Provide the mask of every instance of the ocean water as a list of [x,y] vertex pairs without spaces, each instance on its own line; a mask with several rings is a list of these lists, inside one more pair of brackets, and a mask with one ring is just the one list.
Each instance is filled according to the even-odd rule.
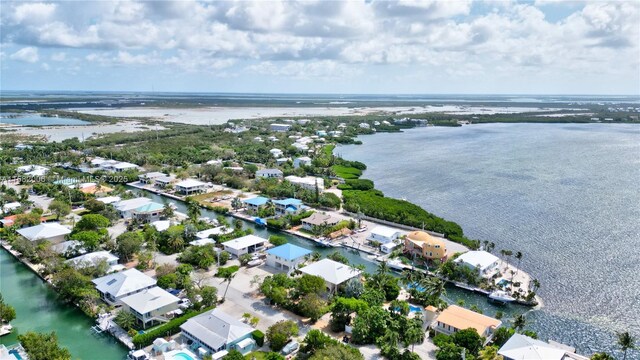
[[[483,124],[455,128],[435,127],[413,129],[402,133],[388,133],[361,137],[363,145],[339,146],[335,152],[346,159],[362,161],[369,166],[363,177],[375,180],[376,187],[389,196],[409,199],[431,212],[460,223],[468,237],[496,242],[496,250],[509,249],[523,252],[522,268],[540,280],[542,287],[539,292],[544,302],[543,308],[528,313],[528,328],[538,331],[541,338],[555,340],[574,346],[583,354],[606,351],[622,357],[615,344],[615,331],[628,331],[640,338],[640,161],[640,126],[625,124]],[[627,359],[640,359],[640,351],[628,353]]]
[[[27,113],[22,114],[10,113],[0,113],[0,123],[5,123],[26,126],[36,126],[59,125],[87,125],[91,123],[84,121],[77,119],[61,117],[44,117],[39,114]],[[18,117],[8,117],[16,115]]]

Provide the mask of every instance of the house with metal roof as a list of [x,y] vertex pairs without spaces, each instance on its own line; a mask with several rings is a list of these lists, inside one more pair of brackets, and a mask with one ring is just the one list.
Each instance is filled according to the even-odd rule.
[[288,243],[273,248],[266,251],[267,255],[266,264],[277,269],[281,269],[287,271],[293,270],[305,261],[307,255],[311,254],[312,251],[302,247]]
[[267,205],[270,200],[269,198],[259,196],[257,197],[251,198],[243,200],[242,201],[246,208],[247,213],[251,214],[255,214],[262,208]]
[[64,241],[66,236],[71,233],[70,229],[56,222],[50,223],[41,223],[41,224],[17,230],[18,235],[19,234],[29,241],[34,242],[48,241],[53,244],[56,244]]
[[361,271],[345,264],[328,259],[323,259],[319,261],[301,268],[300,271],[305,274],[322,277],[325,281],[326,285],[330,292],[335,292],[340,285],[353,278],[360,277]]
[[274,204],[276,215],[281,216],[291,214],[297,214],[309,208],[303,204],[302,200],[298,199],[290,198],[285,199],[277,200],[272,200],[273,205]]
[[175,184],[175,188],[176,192],[186,195],[197,193],[203,193],[206,189],[206,183],[193,179],[186,179]]
[[102,299],[109,304],[113,304],[117,303],[124,297],[137,293],[155,286],[157,281],[134,268],[131,269],[108,275],[92,280]]
[[312,160],[310,157],[304,156],[305,157],[301,157],[295,158],[293,162],[294,168],[298,168],[302,166],[309,166],[312,164]]
[[147,173],[138,175],[139,182],[147,184],[149,184],[153,183],[156,178],[166,177],[168,175],[167,174],[160,172],[149,172]]
[[277,169],[263,169],[256,171],[255,175],[256,177],[257,178],[279,178],[277,179],[283,178],[283,173],[281,170]]
[[148,223],[159,220],[163,210],[164,210],[164,205],[159,203],[153,202],[149,202],[131,211],[132,218],[142,223]]
[[122,200],[114,204],[114,208],[115,207],[119,215],[123,218],[131,218],[133,211],[148,203],[152,202],[151,198],[143,197],[140,197],[131,199]]
[[393,241],[399,238],[403,234],[400,230],[384,226],[377,226],[371,230],[368,240],[373,242],[377,242],[381,244],[385,244]]
[[256,346],[255,342],[252,338],[252,333],[254,328],[238,320],[234,317],[218,309],[201,314],[190,319],[180,326],[182,333],[185,337],[193,342],[192,349],[196,349],[201,356],[207,353],[211,354],[215,358],[222,358],[223,353],[234,349],[244,354],[251,352]]
[[109,273],[125,269],[124,266],[118,264],[119,257],[116,256],[107,251],[97,251],[95,252],[89,253],[75,257],[65,262],[76,268],[84,268],[93,266],[97,266],[101,261],[105,261],[108,266],[107,272]]
[[257,252],[263,249],[265,244],[269,240],[253,235],[247,235],[245,236],[222,243],[224,250],[237,257],[238,257],[244,254]]
[[588,358],[575,353],[576,349],[571,347],[551,341],[546,342],[523,335],[519,334],[515,334],[498,350],[498,354],[502,356],[506,360],[588,360]]
[[169,321],[166,314],[179,308],[179,298],[159,287],[155,286],[122,298],[123,309],[120,311],[128,311],[132,313],[142,325],[146,329],[148,325],[152,325]]
[[484,251],[470,251],[461,255],[453,261],[460,265],[465,266],[475,271],[477,271],[479,276],[486,277],[491,276],[497,269],[499,262],[499,258],[492,254],[488,252]]

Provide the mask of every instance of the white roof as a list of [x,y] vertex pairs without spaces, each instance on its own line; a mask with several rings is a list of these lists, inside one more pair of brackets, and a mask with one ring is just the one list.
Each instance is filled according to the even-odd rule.
[[134,268],[128,270],[113,274],[108,275],[97,279],[92,280],[98,290],[103,293],[108,293],[117,298],[122,295],[143,289],[156,284],[156,280],[148,276]]
[[4,212],[8,212],[15,209],[19,208],[21,205],[21,203],[19,202],[12,202],[10,203],[6,203],[2,208],[2,209]]
[[526,360],[562,360],[566,354],[565,350],[551,345],[542,341],[538,340],[519,334],[515,334],[499,349],[498,354],[511,359]]
[[138,166],[138,165],[126,162],[119,162],[111,166],[116,169],[120,169],[137,168]]
[[285,177],[286,180],[292,183],[297,184],[318,185],[318,187],[323,188],[324,186],[324,181],[322,178],[318,177],[308,176],[304,177],[300,177],[292,175]]
[[159,220],[151,223],[151,227],[152,226],[158,231],[164,231],[168,229],[171,225],[171,221],[169,220]]
[[144,314],[174,303],[178,303],[180,299],[159,287],[156,286],[126,297],[122,298],[121,301],[132,309],[141,314]]
[[103,259],[108,263],[115,261],[118,261],[119,257],[116,256],[107,251],[97,251],[90,253],[86,254],[67,260],[67,263],[71,263],[76,266],[89,266],[96,265]]
[[240,338],[244,337],[255,330],[251,327],[219,309],[215,309],[212,311],[203,313],[190,319],[179,327],[183,330],[187,332],[211,348],[216,349],[221,347],[226,344],[233,342]]
[[207,184],[206,183],[193,179],[188,179],[181,181],[174,185],[177,187],[181,187],[186,188],[203,186]]
[[373,234],[384,237],[391,238],[395,236],[399,233],[400,233],[400,230],[391,228],[384,226],[378,226],[371,230],[371,234],[373,235]]
[[163,177],[167,176],[167,174],[160,172],[150,172],[143,174],[139,175],[139,176],[147,179],[151,179],[159,177]]
[[97,198],[96,200],[101,202],[105,204],[109,204],[116,203],[121,201],[121,198],[118,196],[108,196],[110,197]]
[[267,239],[262,238],[254,235],[247,235],[242,237],[222,243],[225,248],[230,248],[235,250],[239,250],[255,245],[267,242]]
[[344,264],[328,259],[322,259],[322,260],[301,268],[300,271],[306,274],[322,277],[326,282],[336,285],[338,285],[350,279],[360,275],[361,271]]
[[499,260],[497,257],[490,253],[485,251],[469,251],[459,256],[454,262],[463,262],[468,265],[474,267],[478,267],[482,270],[486,269],[492,266],[495,262]]
[[313,160],[309,157],[305,156],[303,157],[299,157],[295,160],[307,162],[309,162]]
[[197,232],[196,237],[200,239],[209,238],[209,235],[218,235],[227,234],[233,232],[233,229],[225,226],[219,226],[213,228]]
[[[83,244],[79,241],[75,240],[68,240],[70,241],[66,241],[53,245],[52,245],[51,249],[57,253],[62,254],[66,253],[66,252],[75,247],[81,247],[82,245]],[[84,249],[81,250],[84,251]]]
[[115,204],[114,205],[118,211],[124,212],[127,211],[134,210],[152,201],[150,198],[143,197],[139,197],[139,198],[130,199],[126,200],[122,200]]
[[195,246],[200,246],[210,244],[215,244],[216,242],[216,241],[210,238],[202,238],[200,239],[191,241],[189,244]]
[[71,233],[70,229],[58,223],[42,223],[38,225],[30,227],[17,230],[18,233],[30,241],[34,241],[43,239],[47,239]]

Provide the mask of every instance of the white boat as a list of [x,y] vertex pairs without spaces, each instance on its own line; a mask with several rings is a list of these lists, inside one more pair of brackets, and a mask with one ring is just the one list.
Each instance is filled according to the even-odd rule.
[[405,269],[405,265],[398,259],[392,259],[387,261],[387,266],[392,269],[402,271]]
[[506,303],[515,301],[515,298],[511,297],[507,292],[499,290],[495,290],[487,296],[492,300],[499,302]]

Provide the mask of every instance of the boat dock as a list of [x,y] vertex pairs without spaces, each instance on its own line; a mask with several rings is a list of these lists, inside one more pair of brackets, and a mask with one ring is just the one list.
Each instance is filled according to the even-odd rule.
[[134,345],[131,338],[126,331],[119,326],[114,322],[115,316],[109,313],[107,314],[100,314],[96,320],[96,324],[91,328],[94,333],[99,335],[105,332],[107,332],[113,336],[119,341],[123,344],[130,349],[134,349]]

